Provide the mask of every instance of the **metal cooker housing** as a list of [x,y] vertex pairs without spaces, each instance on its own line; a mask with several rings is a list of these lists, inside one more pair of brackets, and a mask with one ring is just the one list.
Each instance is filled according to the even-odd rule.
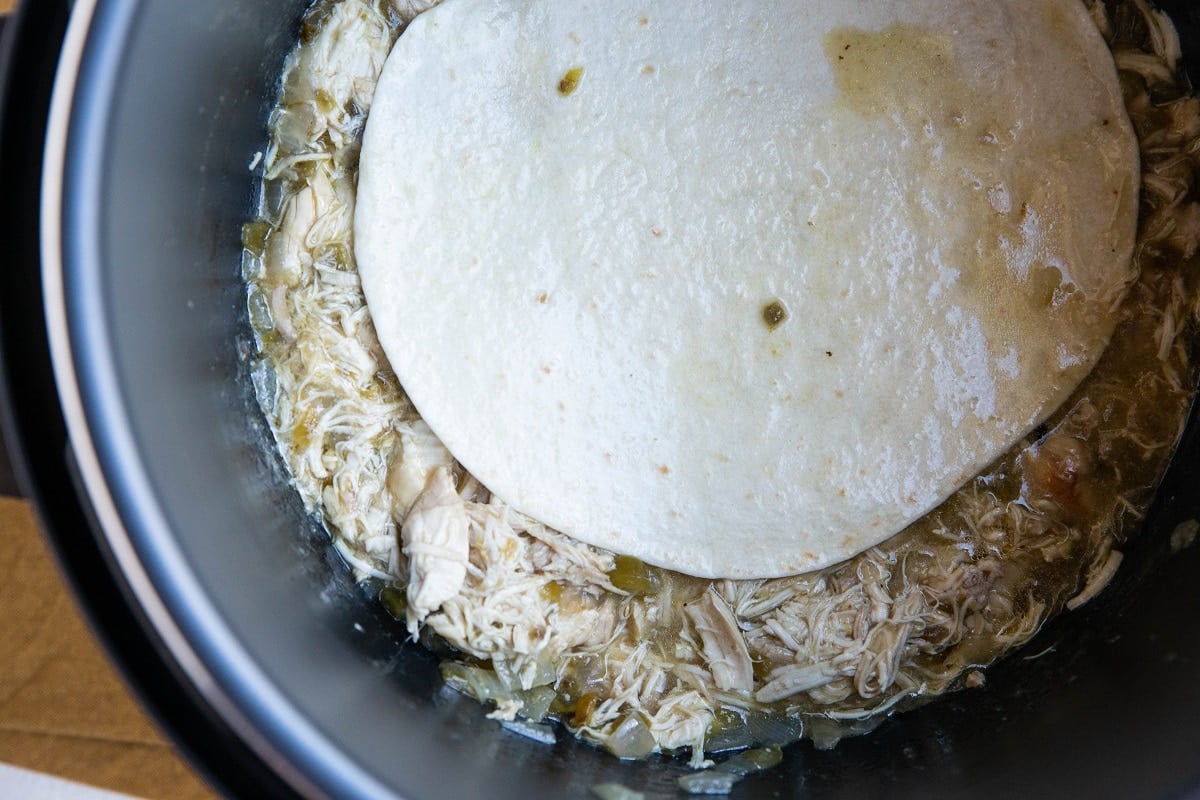
[[[687,766],[671,758],[626,764],[562,736],[552,747],[501,731],[479,705],[438,688],[436,659],[416,645],[350,581],[320,528],[291,492],[253,397],[245,356],[249,333],[240,274],[240,226],[252,209],[251,157],[265,146],[265,123],[284,56],[294,37],[305,0],[177,2],[146,0],[28,0],[5,34],[0,132],[0,223],[7,258],[0,272],[0,334],[6,432],[26,493],[33,498],[62,565],[110,652],[161,722],[223,792],[247,797],[589,797],[592,784],[608,781],[668,795]],[[1177,523],[1200,516],[1200,427],[1191,425],[1146,526],[1113,587],[1088,607],[1053,622],[1028,649],[990,670],[987,688],[957,695],[892,719],[869,737],[845,741],[830,753],[792,746],[780,768],[744,780],[733,797],[889,798],[974,796],[1200,797],[1200,547],[1166,558],[1164,543]],[[1200,54],[1200,11],[1187,0],[1163,3],[1183,32],[1186,53]]]

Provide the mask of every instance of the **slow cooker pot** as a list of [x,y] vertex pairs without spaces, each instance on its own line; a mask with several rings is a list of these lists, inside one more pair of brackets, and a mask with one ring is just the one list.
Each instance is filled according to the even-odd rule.
[[[253,395],[246,362],[249,334],[240,275],[240,226],[252,209],[251,157],[265,146],[265,123],[284,55],[291,46],[305,2],[118,0],[28,0],[5,32],[0,172],[4,259],[0,287],[5,428],[14,463],[83,606],[141,698],[220,790],[239,796],[458,798],[590,797],[591,786],[605,781],[669,796],[687,766],[671,757],[626,764],[561,735],[552,747],[505,732],[474,702],[438,686],[436,658],[415,645],[349,578],[321,529],[290,490]],[[892,798],[1059,796],[1134,798],[1200,797],[1200,546],[1166,557],[1174,527],[1200,515],[1200,425],[1193,424],[1114,585],[1088,607],[1054,621],[1026,649],[989,670],[987,684],[893,718],[873,733],[822,753],[805,744],[790,748],[780,768],[745,779],[733,797]],[[1193,68],[1200,56],[1200,10],[1189,0],[1162,2],[1180,27]]]

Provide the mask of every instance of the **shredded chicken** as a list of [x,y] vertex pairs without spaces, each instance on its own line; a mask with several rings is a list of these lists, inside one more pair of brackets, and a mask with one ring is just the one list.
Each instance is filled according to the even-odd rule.
[[415,635],[425,618],[459,593],[466,578],[469,554],[469,519],[464,503],[456,492],[448,470],[442,466],[433,471],[425,488],[417,498],[405,519],[401,531],[402,551],[409,561],[408,604],[408,629]]
[[753,688],[753,666],[745,640],[735,618],[726,603],[717,593],[714,587],[710,587],[699,600],[684,607],[701,638],[703,656],[710,670],[714,684],[720,689],[750,692]]
[[392,0],[392,4],[403,20],[409,21],[420,13],[438,5],[441,0]]
[[403,519],[429,480],[434,470],[454,470],[454,460],[449,452],[423,421],[417,420],[405,430],[400,432],[400,452],[398,458],[393,459],[387,475],[387,489],[391,492],[393,501],[393,512],[396,518]]
[[421,419],[392,374],[374,333],[354,265],[352,227],[358,146],[378,76],[396,35],[430,0],[318,0],[305,16],[303,39],[287,61],[268,148],[254,162],[264,179],[260,214],[245,230],[248,309],[262,358],[253,372],[256,390],[306,508],[322,516],[336,547],[359,578],[408,598],[403,620],[414,635],[423,629],[475,661],[445,666],[448,683],[497,705],[498,718],[538,723],[551,712],[575,733],[624,757],[690,749],[692,766],[703,767],[709,740],[759,745],[752,720],[775,714],[824,746],[870,729],[890,712],[952,688],[983,684],[981,668],[1032,638],[1048,616],[1091,600],[1113,577],[1122,559],[1115,546],[1129,534],[1181,429],[1193,386],[1186,344],[1200,312],[1200,294],[1191,261],[1200,247],[1200,207],[1193,200],[1200,161],[1200,104],[1179,76],[1179,40],[1168,20],[1141,0],[1087,0],[1088,10],[1113,49],[1142,151],[1143,191],[1137,258],[1142,272],[1121,309],[1122,323],[1104,360],[1067,405],[1033,435],[935,511],[886,543],[821,572],[774,580],[702,581],[621,560],[527,519],[491,496],[458,465]]
[[1123,554],[1115,550],[1111,550],[1105,558],[1090,570],[1087,581],[1083,589],[1066,604],[1069,610],[1074,610],[1091,601],[1109,584],[1116,573],[1123,559]]

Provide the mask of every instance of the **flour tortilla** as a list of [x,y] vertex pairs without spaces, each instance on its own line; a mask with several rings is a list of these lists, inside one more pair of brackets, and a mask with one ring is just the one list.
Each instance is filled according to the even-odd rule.
[[700,577],[754,578],[799,573],[843,560],[893,535],[939,503],[1056,409],[1090,370],[1113,332],[1115,307],[1132,278],[1139,160],[1110,54],[1078,0],[762,0],[743,2],[449,0],[413,21],[388,59],[365,132],[355,222],[356,256],[369,307],[390,364],[423,417],[470,473],[511,506],[582,541]]

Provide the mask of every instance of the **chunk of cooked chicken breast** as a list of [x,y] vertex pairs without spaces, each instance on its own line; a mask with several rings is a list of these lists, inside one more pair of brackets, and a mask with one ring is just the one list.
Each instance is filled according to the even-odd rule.
[[469,519],[464,503],[457,493],[449,470],[440,466],[432,472],[424,490],[416,499],[401,528],[401,544],[403,552],[409,559],[410,576],[407,591],[407,624],[409,632],[415,636],[422,621],[460,591],[466,576],[469,553]]

